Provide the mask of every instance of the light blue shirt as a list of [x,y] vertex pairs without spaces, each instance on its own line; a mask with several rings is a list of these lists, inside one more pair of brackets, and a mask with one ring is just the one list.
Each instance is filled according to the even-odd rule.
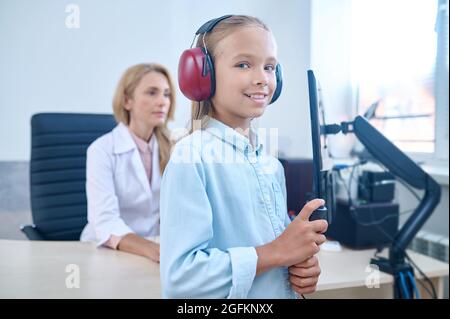
[[256,276],[257,256],[255,247],[269,243],[279,236],[290,222],[287,212],[284,170],[279,161],[271,156],[264,155],[254,133],[249,134],[253,143],[233,129],[214,119],[210,119],[205,129],[198,130],[178,142],[175,147],[164,173],[161,186],[160,209],[161,230],[160,243],[161,256],[160,261],[162,292],[164,298],[297,298],[288,280],[288,271],[286,267],[275,268]]

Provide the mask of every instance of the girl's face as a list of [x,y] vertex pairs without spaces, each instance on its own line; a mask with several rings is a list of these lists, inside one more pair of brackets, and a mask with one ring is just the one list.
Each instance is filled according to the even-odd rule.
[[152,71],[143,76],[141,80],[135,89],[132,98],[127,100],[125,107],[130,113],[130,124],[136,125],[140,127],[145,127],[149,129],[152,129],[165,123],[170,106],[170,88],[167,78],[162,74],[158,72]]
[[237,29],[218,43],[215,52],[216,91],[212,100],[214,107],[214,116],[219,120],[232,127],[248,128],[251,119],[261,116],[264,112],[265,108],[271,101],[276,85],[275,69],[277,62],[276,58],[277,48],[272,33],[256,25]]

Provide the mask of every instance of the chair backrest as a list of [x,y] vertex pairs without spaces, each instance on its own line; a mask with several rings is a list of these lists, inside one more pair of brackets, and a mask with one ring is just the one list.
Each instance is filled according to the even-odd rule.
[[113,115],[93,114],[59,113],[41,113],[33,115],[31,122],[32,142],[30,166],[30,192],[32,216],[35,227],[45,240],[78,240],[81,232],[87,221],[87,204],[85,188],[86,174],[86,149],[95,139],[113,129],[116,124]]

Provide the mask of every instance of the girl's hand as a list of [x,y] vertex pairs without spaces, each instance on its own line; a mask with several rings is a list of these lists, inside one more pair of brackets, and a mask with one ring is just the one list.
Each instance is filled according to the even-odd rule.
[[321,271],[318,260],[316,256],[313,256],[308,259],[302,263],[294,265],[289,268],[289,280],[292,286],[293,290],[299,294],[307,294],[315,292],[317,284]]
[[305,262],[308,258],[319,252],[319,247],[326,239],[323,233],[326,232],[328,225],[327,221],[323,220],[319,220],[309,221],[309,218],[315,210],[324,205],[325,202],[321,199],[314,199],[306,204],[302,209],[298,216],[292,221],[281,235],[271,243],[274,255],[278,260],[278,264],[288,267]]

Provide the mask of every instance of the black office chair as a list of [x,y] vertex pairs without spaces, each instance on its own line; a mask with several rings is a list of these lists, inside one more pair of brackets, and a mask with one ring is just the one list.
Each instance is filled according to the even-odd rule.
[[85,189],[86,173],[86,149],[95,139],[113,129],[116,123],[112,115],[64,113],[40,113],[32,116],[31,123],[32,141],[30,165],[30,194],[33,225],[22,226],[21,229],[30,240],[78,240],[82,230],[87,222],[87,205]]

